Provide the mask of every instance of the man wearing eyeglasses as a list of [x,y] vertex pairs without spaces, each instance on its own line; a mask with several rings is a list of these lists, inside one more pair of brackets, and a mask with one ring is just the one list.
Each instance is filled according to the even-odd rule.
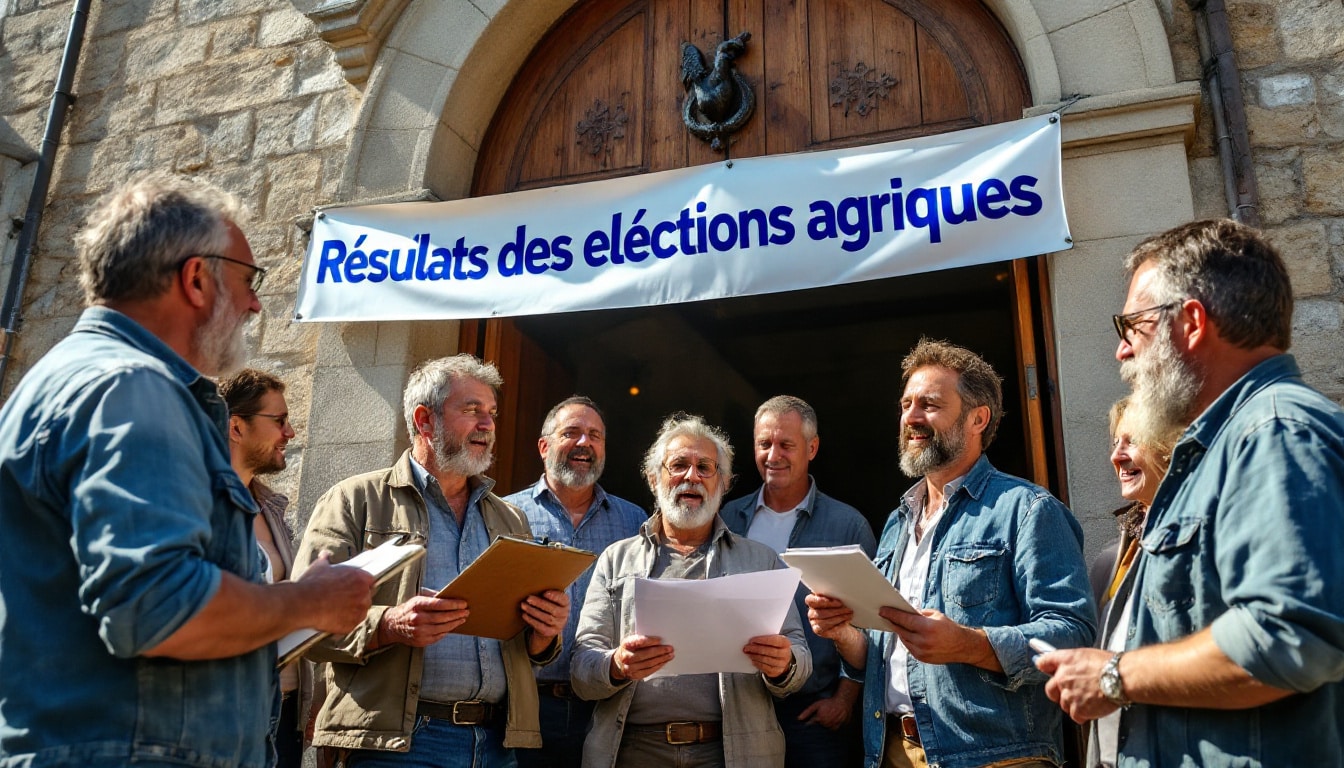
[[1183,225],[1142,242],[1125,261],[1131,278],[1123,314],[1115,316],[1122,377],[1134,387],[1129,411],[1142,440],[1174,427],[1185,429],[1172,454],[1170,468],[1149,509],[1135,581],[1121,620],[1128,628],[1126,650],[1070,650],[1042,655],[1038,666],[1053,676],[1046,691],[1079,723],[1118,713],[1113,754],[1101,755],[1103,765],[1344,766],[1344,589],[1344,410],[1304,382],[1290,347],[1294,297],[1284,260],[1260,232],[1230,220],[1206,220]]
[[[292,533],[284,515],[290,503],[286,496],[272,490],[261,478],[284,470],[286,466],[285,448],[295,434],[289,422],[284,383],[268,373],[252,368],[245,368],[219,382],[219,392],[229,410],[229,438],[232,466],[257,503],[260,513],[254,519],[253,531],[265,557],[264,570],[266,583],[276,583],[290,579],[294,556]],[[278,759],[275,768],[299,768],[302,764],[303,738],[308,703],[312,690],[311,665],[307,661],[284,666],[278,673],[282,708],[273,729]]]
[[[504,498],[526,514],[534,536],[597,553],[616,541],[635,535],[647,517],[643,509],[630,502],[607,493],[598,483],[605,466],[607,438],[604,417],[592,399],[576,395],[557,403],[545,416],[537,446],[545,467],[543,475],[533,486]],[[571,602],[561,653],[553,662],[536,670],[540,702],[540,718],[543,749],[517,752],[522,768],[580,768],[583,744],[594,705],[574,695],[569,680],[576,627],[592,572],[591,567],[566,590]]]
[[784,759],[784,740],[771,700],[798,691],[811,672],[811,657],[796,609],[791,604],[781,634],[753,637],[743,650],[758,671],[754,674],[697,674],[649,677],[668,663],[677,649],[633,632],[634,586],[637,579],[703,579],[782,567],[777,554],[767,546],[730,532],[717,513],[730,482],[733,451],[726,435],[697,416],[676,415],[666,420],[643,462],[646,479],[656,498],[656,511],[635,536],[612,545],[597,560],[581,616],[571,676],[576,693],[598,703],[584,748],[585,767],[641,768],[652,765],[745,768],[780,768]]
[[370,603],[371,577],[362,572],[329,567],[325,558],[302,579],[283,586],[262,584],[262,560],[252,528],[257,506],[230,464],[226,408],[211,380],[242,363],[242,325],[261,308],[255,292],[262,273],[239,226],[245,213],[236,198],[212,186],[156,172],[138,178],[100,199],[76,241],[80,280],[88,305],[72,332],[29,370],[0,412],[0,738],[0,764],[119,766],[131,764],[268,768],[273,762],[270,734],[276,639],[300,627],[343,632],[360,623]]

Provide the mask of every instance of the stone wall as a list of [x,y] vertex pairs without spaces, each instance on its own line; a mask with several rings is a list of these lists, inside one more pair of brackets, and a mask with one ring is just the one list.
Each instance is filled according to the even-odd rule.
[[[242,197],[254,218],[245,228],[259,263],[270,271],[261,295],[265,315],[251,332],[255,365],[278,373],[289,385],[288,401],[299,438],[290,445],[291,464],[276,485],[292,494],[297,488],[318,328],[291,322],[305,236],[294,222],[311,214],[312,206],[334,202],[361,93],[348,83],[308,18],[286,0],[105,0],[93,3],[74,91],[79,98],[68,117],[26,296],[24,319],[8,385],[69,330],[83,307],[72,259],[71,239],[95,198],[138,170],[167,169],[208,179]],[[0,23],[0,118],[31,147],[39,144],[73,4],[67,0],[0,0],[9,6]],[[35,165],[0,156],[0,213],[22,216]]]

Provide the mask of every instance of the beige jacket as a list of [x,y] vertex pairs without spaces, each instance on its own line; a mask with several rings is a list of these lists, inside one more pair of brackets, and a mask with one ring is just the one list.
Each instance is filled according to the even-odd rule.
[[[409,750],[423,668],[423,649],[396,644],[368,651],[384,611],[418,594],[424,574],[423,559],[377,589],[366,620],[347,636],[329,638],[307,654],[309,658],[325,664],[326,697],[315,722],[313,745],[350,749],[373,749],[404,752]],[[409,543],[426,543],[429,526],[427,507],[413,480],[409,450],[390,468],[352,477],[329,489],[317,503],[295,558],[294,572],[299,575],[324,551],[332,551],[332,562],[340,562],[400,534]],[[549,663],[560,650],[557,641],[542,659],[528,658],[526,631],[502,643],[508,698],[504,747],[541,747],[538,713],[538,694],[531,665]],[[531,536],[525,515],[489,492],[481,498],[480,507],[490,539],[502,534]],[[479,475],[471,479],[472,488],[494,481]]]

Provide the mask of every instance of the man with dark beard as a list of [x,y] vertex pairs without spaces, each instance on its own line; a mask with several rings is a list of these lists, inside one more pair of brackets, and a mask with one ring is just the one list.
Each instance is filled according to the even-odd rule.
[[1037,638],[1061,647],[1089,646],[1095,633],[1095,614],[1082,549],[1082,531],[1070,512],[1044,489],[996,470],[984,456],[1002,416],[1001,381],[990,365],[969,350],[943,342],[922,340],[903,361],[904,392],[901,399],[900,464],[903,473],[919,479],[887,521],[874,563],[919,612],[912,614],[888,607],[880,610],[891,631],[858,630],[849,623],[854,613],[838,600],[815,594],[808,596],[809,618],[817,634],[835,641],[849,674],[864,681],[863,715],[866,767],[938,765],[948,768],[996,765],[1042,768],[1062,763],[1062,718],[1043,693],[1046,677],[1032,665],[1028,641]]
[[314,745],[343,751],[347,768],[406,765],[487,768],[513,766],[515,747],[541,747],[533,666],[550,662],[558,654],[570,602],[563,591],[551,590],[527,597],[519,606],[528,628],[505,641],[454,634],[471,610],[466,601],[432,596],[480,555],[498,535],[531,535],[525,515],[490,492],[494,481],[484,475],[493,459],[498,391],[503,383],[495,367],[465,353],[424,363],[411,373],[403,395],[403,413],[412,444],[393,467],[353,477],[334,486],[318,501],[299,548],[295,569],[298,574],[324,550],[338,563],[394,537],[425,545],[428,555],[379,591],[364,623],[346,636],[328,638],[308,656],[330,664],[326,697],[315,722]]
[[[635,535],[648,516],[639,506],[608,493],[597,483],[605,467],[607,430],[600,410],[590,398],[575,395],[560,402],[547,412],[537,444],[546,471],[532,487],[504,498],[526,513],[533,536],[598,553],[614,542]],[[518,752],[519,765],[525,768],[580,768],[583,744],[594,705],[573,695],[570,683],[570,664],[578,619],[592,572],[591,567],[566,590],[571,602],[561,653],[555,661],[536,670],[540,704],[540,723],[544,749]]]
[[1170,468],[1149,509],[1129,612],[1126,651],[1074,650],[1042,655],[1038,665],[1053,677],[1046,691],[1079,723],[1120,710],[1117,754],[1101,757],[1118,765],[1344,766],[1344,636],[1344,497],[1344,410],[1305,384],[1289,349],[1294,300],[1286,266],[1260,232],[1228,220],[1205,220],[1175,228],[1141,243],[1125,262],[1131,278],[1123,314],[1115,316],[1123,376],[1130,382],[1144,437],[1188,424],[1172,455]]
[[371,576],[318,561],[306,577],[288,585],[261,584],[262,560],[253,534],[254,502],[230,465],[226,409],[210,379],[242,363],[244,322],[261,308],[256,292],[264,274],[241,230],[245,212],[236,197],[210,185],[158,172],[140,176],[98,200],[76,241],[80,284],[89,305],[69,335],[31,368],[0,413],[0,682],[0,765],[158,765],[270,767],[275,640],[305,626],[344,633],[360,621],[370,602]]
[[[264,572],[267,584],[289,580],[293,566],[294,546],[291,529],[285,518],[290,499],[272,489],[260,478],[282,472],[287,466],[285,448],[296,433],[290,423],[284,383],[273,375],[253,368],[245,368],[219,382],[219,392],[229,410],[229,440],[232,466],[257,503],[260,513],[253,520],[254,534],[265,557]],[[277,672],[282,705],[274,729],[277,757],[276,768],[299,768],[302,764],[303,736],[312,695],[312,665],[308,662],[287,665]]]
[[810,655],[796,609],[791,605],[781,634],[754,637],[742,650],[760,672],[753,674],[701,674],[649,677],[669,662],[676,650],[657,639],[633,633],[634,586],[637,579],[703,579],[783,567],[776,553],[767,546],[730,532],[717,513],[732,478],[732,448],[725,434],[699,417],[679,414],[666,420],[644,460],[645,477],[656,498],[656,511],[636,536],[613,544],[598,558],[581,615],[571,677],[577,694],[598,702],[583,753],[586,768],[639,768],[658,765],[692,768],[782,768],[784,759],[784,737],[774,713],[772,698],[785,696],[801,687],[811,671]]

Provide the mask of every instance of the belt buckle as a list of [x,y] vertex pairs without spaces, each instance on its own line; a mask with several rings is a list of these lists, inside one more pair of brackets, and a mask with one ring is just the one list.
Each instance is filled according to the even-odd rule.
[[[701,736],[701,728],[700,723],[687,721],[669,722],[665,727],[665,736],[666,740],[669,745],[687,745],[699,743]],[[694,727],[693,733],[694,735],[688,738],[681,738],[673,734],[690,727]]]
[[902,714],[899,719],[903,738],[912,743],[917,745],[921,744],[920,738],[915,717],[909,714]]
[[454,725],[463,726],[472,726],[480,724],[485,721],[485,714],[486,704],[479,700],[455,701],[452,706],[452,716],[451,721]]

